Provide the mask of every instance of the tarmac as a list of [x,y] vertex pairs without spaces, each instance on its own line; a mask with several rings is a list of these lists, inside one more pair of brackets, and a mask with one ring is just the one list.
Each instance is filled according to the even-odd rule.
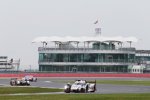
[[[90,78],[84,77],[79,77],[81,78],[75,77],[52,77],[50,78],[38,78],[37,82],[31,82],[31,87],[35,87],[52,88],[59,88],[63,89],[65,84],[67,84],[63,82],[68,82],[73,81],[78,79],[87,80],[93,81],[94,80],[134,80],[139,81],[146,80],[150,81],[150,78],[120,78],[106,77],[108,78],[104,77],[99,78],[93,77],[88,77]],[[98,84],[96,85],[97,91],[94,93],[99,94],[104,94],[121,93],[150,93],[150,86],[146,86],[130,85],[119,85],[103,84]],[[10,79],[11,78],[0,78],[0,86],[11,86],[9,85]],[[64,94],[61,92],[57,92],[59,93],[44,93],[47,94]],[[20,95],[29,95],[27,94],[17,94]],[[18,95],[16,94],[11,94],[14,95]],[[34,94],[37,95],[37,93]]]

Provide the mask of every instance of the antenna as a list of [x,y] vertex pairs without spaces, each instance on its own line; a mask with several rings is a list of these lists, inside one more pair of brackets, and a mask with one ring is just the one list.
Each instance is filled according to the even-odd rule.
[[46,41],[42,41],[43,47],[46,47],[47,46],[47,42]]
[[130,49],[131,47],[132,41],[127,41],[130,45]]

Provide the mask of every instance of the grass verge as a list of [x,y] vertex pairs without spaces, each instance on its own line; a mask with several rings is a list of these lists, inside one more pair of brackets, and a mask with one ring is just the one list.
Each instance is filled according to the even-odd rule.
[[61,92],[64,90],[60,89],[52,88],[47,88],[33,87],[0,87],[0,94],[9,94],[22,93],[37,93],[50,92]]
[[22,96],[0,96],[1,100],[150,100],[150,94],[66,94],[68,95],[64,94],[52,94],[48,95],[38,95]]

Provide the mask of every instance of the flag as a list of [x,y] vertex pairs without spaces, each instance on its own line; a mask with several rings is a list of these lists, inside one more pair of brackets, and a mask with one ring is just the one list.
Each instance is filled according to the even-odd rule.
[[96,24],[98,23],[98,20],[97,20],[93,23]]

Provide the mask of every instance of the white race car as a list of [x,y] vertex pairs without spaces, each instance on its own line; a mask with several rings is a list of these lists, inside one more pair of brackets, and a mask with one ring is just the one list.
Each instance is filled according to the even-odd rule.
[[33,75],[27,75],[24,77],[22,78],[27,81],[36,82],[37,80],[37,78],[32,76]]
[[69,83],[64,86],[64,91],[65,93],[76,92],[84,93],[91,92],[95,92],[96,90],[96,80],[94,81],[78,80],[76,81],[71,85],[70,83]]
[[10,83],[11,86],[29,86],[30,84],[30,82],[28,81],[26,81],[21,78],[11,78]]

